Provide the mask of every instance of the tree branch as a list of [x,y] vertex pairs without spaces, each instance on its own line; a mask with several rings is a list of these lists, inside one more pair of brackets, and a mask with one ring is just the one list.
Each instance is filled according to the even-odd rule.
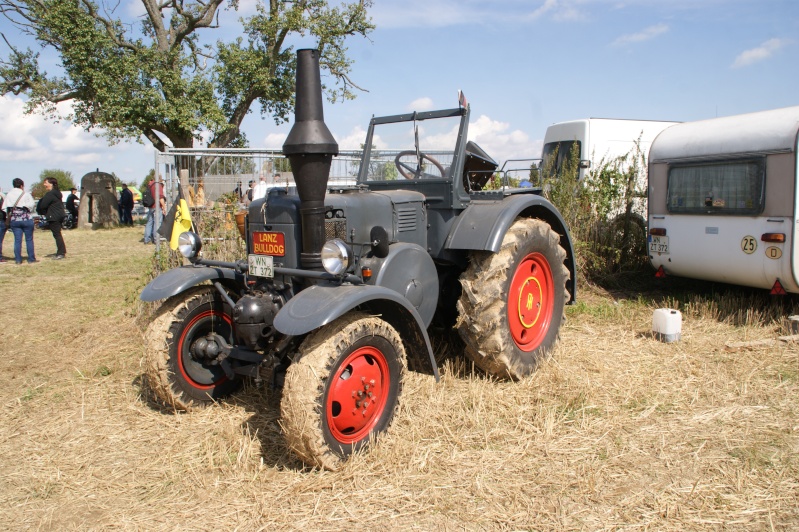
[[174,25],[169,33],[172,48],[180,47],[187,36],[191,35],[197,28],[211,28],[215,27],[213,24],[214,17],[217,10],[224,0],[211,0],[208,4],[198,1],[197,3],[204,7],[197,16],[184,10],[181,1],[173,0],[172,7],[177,15],[183,19],[182,24]]
[[121,48],[127,49],[131,51],[138,51],[138,47],[125,39],[123,37],[117,30],[114,24],[109,20],[100,15],[93,4],[88,0],[82,0],[81,2],[90,17],[99,22],[105,27],[107,35],[115,44]]
[[225,147],[239,135],[241,123],[248,112],[253,103],[256,99],[265,96],[262,92],[251,91],[241,99],[231,115],[228,123],[229,127],[214,137],[208,147]]
[[151,142],[153,146],[161,152],[166,151],[167,145],[163,141],[156,133],[152,128],[143,128],[142,132],[147,139]]
[[168,51],[170,46],[169,35],[164,26],[164,23],[161,14],[162,10],[168,6],[168,1],[160,5],[154,0],[141,0],[146,10],[155,35],[157,47],[162,52]]

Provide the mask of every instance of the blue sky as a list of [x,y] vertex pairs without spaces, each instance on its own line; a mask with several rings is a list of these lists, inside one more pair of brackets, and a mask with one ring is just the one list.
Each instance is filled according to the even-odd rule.
[[[497,160],[539,156],[545,130],[550,123],[589,117],[622,118],[686,121],[799,105],[799,0],[376,0],[370,12],[377,28],[368,39],[349,40],[349,53],[355,61],[350,77],[365,90],[356,100],[325,106],[326,122],[343,149],[355,149],[363,141],[370,116],[457,106],[457,90],[463,90],[472,106],[470,136]],[[77,179],[96,168],[119,175],[126,181],[140,182],[153,164],[154,149],[148,144],[126,143],[108,146],[105,140],[64,122],[54,123],[22,112],[24,101],[17,96],[0,97],[0,189],[7,191],[14,176],[31,184],[46,167],[68,170]],[[253,148],[280,148],[290,125],[277,126],[254,109],[242,126]],[[3,19],[0,29],[11,42],[18,42],[19,33]],[[139,0],[120,0],[121,8],[135,14],[141,11]],[[240,13],[251,11],[254,0],[241,0]],[[311,48],[313,41],[304,40],[298,45]]]

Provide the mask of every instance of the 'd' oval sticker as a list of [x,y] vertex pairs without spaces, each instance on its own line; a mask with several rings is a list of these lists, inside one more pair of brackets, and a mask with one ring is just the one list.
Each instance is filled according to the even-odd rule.
[[766,256],[771,259],[780,259],[782,255],[782,251],[779,247],[773,246],[768,246],[765,251]]

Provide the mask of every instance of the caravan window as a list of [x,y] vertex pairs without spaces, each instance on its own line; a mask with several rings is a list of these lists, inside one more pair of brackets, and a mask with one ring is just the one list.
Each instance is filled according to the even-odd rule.
[[762,212],[764,205],[765,158],[743,160],[672,165],[669,170],[668,183],[668,201],[667,205],[669,213],[689,213],[754,215]]
[[541,167],[545,178],[554,176],[563,177],[565,173],[573,173],[576,177],[579,167],[579,163],[581,151],[581,141],[573,140],[575,141],[564,141],[552,142],[545,144],[543,150]]

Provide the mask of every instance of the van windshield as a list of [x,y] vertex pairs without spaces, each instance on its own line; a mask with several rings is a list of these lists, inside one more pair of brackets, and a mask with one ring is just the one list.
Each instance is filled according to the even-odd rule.
[[581,150],[581,142],[576,140],[571,141],[563,141],[551,142],[544,145],[542,156],[541,169],[542,177],[545,178],[572,176],[576,178],[579,171],[579,165]]

